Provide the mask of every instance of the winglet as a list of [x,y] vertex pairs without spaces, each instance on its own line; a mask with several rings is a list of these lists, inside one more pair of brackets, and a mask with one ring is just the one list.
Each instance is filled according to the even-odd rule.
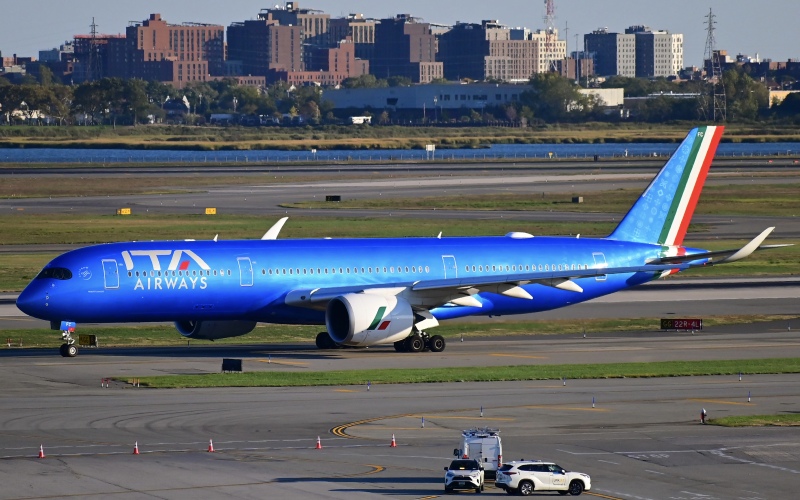
[[774,226],[766,229],[758,236],[732,255],[719,261],[718,263],[728,263],[737,261],[747,257],[753,253],[762,244],[775,228]]
[[288,219],[288,217],[284,217],[277,221],[264,235],[261,239],[264,240],[276,240],[282,228]]

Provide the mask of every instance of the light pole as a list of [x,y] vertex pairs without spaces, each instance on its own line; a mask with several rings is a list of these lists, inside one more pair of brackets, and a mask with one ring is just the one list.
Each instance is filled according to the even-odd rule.
[[433,98],[435,117],[435,122],[439,123],[438,122],[438,115],[437,104],[438,100],[437,96],[434,96]]

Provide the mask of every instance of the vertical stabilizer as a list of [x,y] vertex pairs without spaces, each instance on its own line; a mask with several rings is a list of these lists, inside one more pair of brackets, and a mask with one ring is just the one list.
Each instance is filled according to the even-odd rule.
[[723,131],[723,126],[709,126],[692,129],[669,160],[632,207],[609,238],[619,240],[659,244],[669,246],[682,244]]

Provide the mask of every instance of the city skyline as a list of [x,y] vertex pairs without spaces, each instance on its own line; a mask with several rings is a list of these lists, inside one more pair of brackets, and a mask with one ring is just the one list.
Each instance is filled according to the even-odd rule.
[[[790,58],[800,59],[800,31],[796,30],[794,16],[778,16],[785,4],[776,0],[762,0],[756,9],[746,0],[712,0],[702,3],[686,0],[674,0],[667,9],[653,1],[633,2],[622,0],[556,0],[556,26],[571,52],[583,44],[583,35],[599,28],[607,28],[613,32],[623,32],[628,26],[641,24],[685,35],[685,66],[701,66],[705,48],[706,36],[704,21],[709,8],[713,8],[717,21],[716,32],[717,48],[725,50],[732,56],[741,53],[752,57],[769,58],[775,61],[785,61]],[[169,23],[199,22],[227,26],[234,22],[255,18],[260,9],[275,6],[253,2],[235,2],[220,10],[219,3],[208,0],[195,0],[191,2],[146,0],[110,3],[99,0],[75,0],[66,4],[49,0],[29,0],[6,5],[0,23],[0,48],[5,58],[13,55],[38,57],[38,51],[57,47],[77,34],[89,33],[92,16],[98,26],[98,32],[110,34],[123,33],[130,22],[141,22],[151,13],[160,13]],[[368,17],[385,18],[400,13],[411,14],[432,23],[450,25],[459,22],[477,23],[485,19],[495,19],[510,27],[544,28],[544,1],[509,0],[499,3],[468,2],[452,0],[427,1],[406,0],[401,7],[390,1],[336,0],[305,0],[298,2],[301,7],[321,10],[336,18],[351,13],[361,13]],[[30,12],[36,12],[36,21],[20,22]],[[563,31],[568,23],[569,35]],[[580,34],[578,44],[574,38]]]

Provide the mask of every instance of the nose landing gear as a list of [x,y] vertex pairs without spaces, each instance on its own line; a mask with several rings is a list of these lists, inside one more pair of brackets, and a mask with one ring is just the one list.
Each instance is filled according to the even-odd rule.
[[61,356],[66,357],[73,357],[77,356],[78,352],[78,347],[75,343],[75,339],[71,335],[70,331],[64,330],[62,333],[62,339],[64,342],[60,347],[60,352]]

